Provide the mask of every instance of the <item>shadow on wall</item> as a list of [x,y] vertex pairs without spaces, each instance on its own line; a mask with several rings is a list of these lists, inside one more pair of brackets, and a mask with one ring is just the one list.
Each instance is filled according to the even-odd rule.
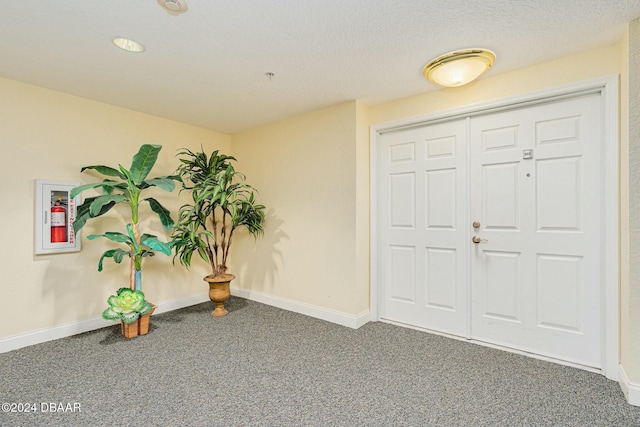
[[289,237],[282,229],[284,221],[275,215],[273,209],[269,209],[265,215],[265,230],[264,235],[254,240],[245,229],[239,230],[232,247],[233,256],[232,263],[232,273],[236,270],[240,279],[235,283],[241,288],[259,291],[274,288],[277,282],[279,269],[284,265],[282,252],[279,248],[281,242]]
[[[104,307],[97,304],[103,289],[103,282],[93,284],[93,279],[88,281],[87,276],[94,277],[86,273],[88,268],[96,269],[97,263],[89,265],[85,262],[69,262],[66,258],[71,257],[66,254],[56,254],[47,256],[47,265],[42,284],[42,302],[53,307],[48,309],[42,308],[42,312],[49,312],[53,314],[53,324],[57,325],[80,320],[93,313],[102,311]],[[126,284],[128,279],[126,273],[104,271],[106,282],[119,279]]]

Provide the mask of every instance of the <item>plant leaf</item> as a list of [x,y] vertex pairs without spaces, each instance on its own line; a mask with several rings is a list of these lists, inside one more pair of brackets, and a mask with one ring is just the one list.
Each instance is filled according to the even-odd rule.
[[170,215],[170,212],[159,203],[156,199],[152,198],[147,198],[143,200],[145,200],[148,202],[153,212],[157,214],[163,226],[166,230],[170,230],[173,226],[174,222]]
[[91,203],[89,212],[91,217],[97,217],[102,215],[107,212],[115,205],[120,202],[127,201],[126,197],[122,195],[106,194],[108,195],[99,196]]
[[106,258],[113,258],[114,261],[119,264],[122,260],[124,256],[128,254],[128,253],[120,249],[112,249],[104,252],[100,258],[98,264],[98,270],[100,273],[103,269],[103,260]]
[[175,187],[175,183],[173,179],[166,177],[159,177],[143,181],[143,184],[147,184],[147,186],[155,186],[160,188],[168,192],[174,191]]
[[145,305],[139,310],[139,314],[142,315],[149,313],[153,307],[152,304],[146,301],[145,300]]
[[129,324],[134,322],[137,321],[140,315],[137,311],[132,311],[130,312],[123,312],[120,317],[123,322]]
[[91,217],[89,212],[91,203],[98,197],[92,197],[90,198],[86,198],[82,204],[77,207],[76,213],[76,217],[73,223],[74,232],[78,233],[86,223],[86,221]]
[[138,254],[140,252],[140,248],[136,239],[132,224],[127,224],[126,226],[128,235],[129,235],[131,243],[134,253]]
[[118,177],[124,180],[126,179],[119,171],[111,167],[106,166],[102,165],[93,165],[91,166],[86,166],[82,167],[80,172],[82,172],[86,170],[95,170],[100,173],[107,176],[111,176]]
[[117,232],[107,232],[103,234],[96,234],[87,236],[87,240],[93,240],[100,237],[104,237],[112,241],[117,242],[132,244],[132,241],[130,237],[124,234]]
[[115,263],[120,264],[122,261],[125,255],[129,255],[129,253],[122,250],[116,250],[116,251],[113,256],[114,262],[117,262]]
[[122,183],[114,181],[105,180],[101,182],[82,185],[77,187],[73,188],[70,193],[70,198],[75,198],[77,195],[86,190],[105,186],[112,187],[122,185]]
[[169,244],[159,241],[155,235],[144,234],[141,238],[141,243],[149,247],[154,250],[161,252],[166,255],[171,255],[171,248]]
[[113,320],[115,321],[120,320],[120,313],[118,313],[114,311],[109,307],[102,312],[102,318],[105,320]]
[[140,148],[138,152],[133,158],[131,167],[129,171],[130,172],[132,181],[138,185],[145,179],[153,167],[157,159],[158,154],[162,147],[159,145],[144,144]]

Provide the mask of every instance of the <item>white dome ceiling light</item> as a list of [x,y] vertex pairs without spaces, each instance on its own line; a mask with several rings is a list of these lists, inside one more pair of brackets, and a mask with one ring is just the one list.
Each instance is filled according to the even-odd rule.
[[183,13],[187,11],[188,7],[187,0],[157,0],[158,4],[166,10],[169,14],[174,15],[178,15]]
[[458,87],[469,83],[477,78],[489,69],[493,64],[496,58],[494,53],[485,49],[467,49],[452,52],[442,55],[429,62],[423,71],[424,76],[431,82],[447,87]]

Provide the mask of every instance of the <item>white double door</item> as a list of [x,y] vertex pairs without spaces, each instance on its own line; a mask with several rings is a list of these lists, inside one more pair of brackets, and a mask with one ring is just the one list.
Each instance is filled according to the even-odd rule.
[[378,149],[379,276],[381,281],[379,310],[381,318],[599,368],[602,364],[601,297],[601,130],[600,95],[594,94],[521,108],[458,119],[383,134]]

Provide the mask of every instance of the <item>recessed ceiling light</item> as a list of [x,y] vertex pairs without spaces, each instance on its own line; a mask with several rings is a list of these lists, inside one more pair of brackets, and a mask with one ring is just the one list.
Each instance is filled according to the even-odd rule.
[[423,71],[424,76],[430,81],[445,87],[456,87],[464,85],[476,79],[490,68],[494,62],[496,57],[494,53],[485,49],[467,49],[452,52],[442,55],[429,62],[426,66]]
[[120,48],[127,51],[136,53],[145,52],[145,47],[141,44],[133,40],[122,37],[117,37],[112,40],[115,45]]

